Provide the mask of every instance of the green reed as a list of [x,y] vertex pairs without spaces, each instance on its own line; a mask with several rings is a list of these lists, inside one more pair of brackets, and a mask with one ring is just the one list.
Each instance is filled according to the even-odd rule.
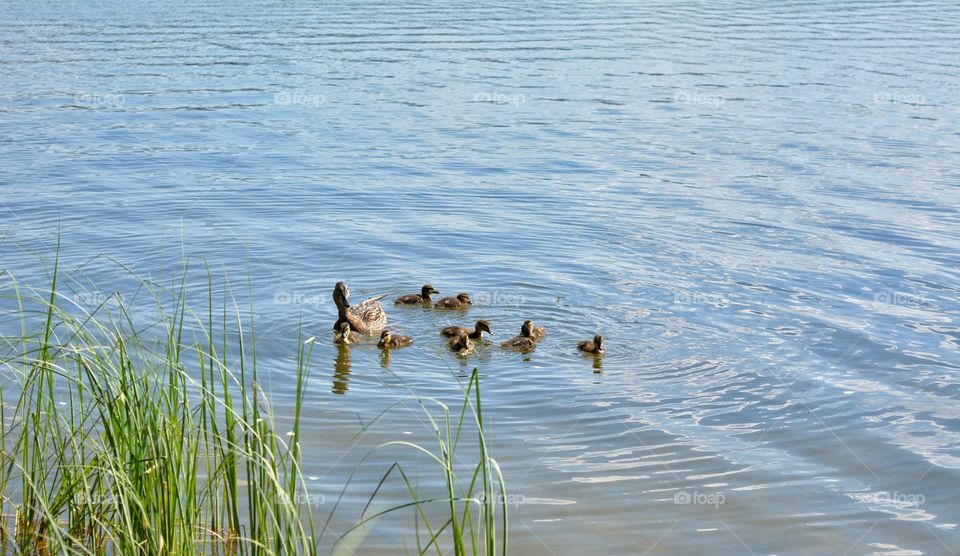
[[[291,433],[279,434],[270,401],[259,383],[253,325],[245,323],[237,309],[215,308],[209,270],[206,314],[195,313],[186,303],[186,270],[173,294],[145,284],[157,309],[157,321],[144,329],[123,304],[86,310],[58,292],[58,270],[55,262],[49,291],[22,289],[11,276],[12,292],[5,298],[16,303],[19,334],[0,337],[4,383],[0,390],[0,543],[4,553],[29,554],[316,554],[322,537],[309,505],[297,504],[297,494],[307,492],[300,466],[301,412],[308,389],[313,342],[297,332],[296,384]],[[422,499],[398,463],[394,463],[413,500],[386,512],[413,511],[419,553],[446,551],[448,544],[457,555],[496,554],[498,529],[496,511],[501,508],[499,553],[506,554],[506,504],[502,504],[503,478],[484,441],[479,378],[475,370],[468,385],[458,419],[452,420],[448,407],[437,401],[444,414],[439,422],[423,406],[439,445],[437,454],[408,442],[390,442],[431,454],[442,474],[443,494]],[[455,475],[454,451],[467,426],[476,428],[481,456],[464,486]],[[359,542],[352,534],[379,516],[359,516],[357,527],[337,538],[334,553]],[[433,527],[422,510],[425,504],[444,504],[450,513],[446,522]]]
[[[487,442],[484,435],[479,373],[475,368],[469,379],[462,405],[455,419],[451,415],[450,407],[435,398],[415,398],[430,426],[437,443],[436,453],[421,444],[405,441],[389,441],[381,444],[366,454],[360,463],[378,454],[382,449],[393,446],[404,447],[425,455],[441,469],[444,489],[440,496],[421,498],[401,463],[395,463],[389,467],[367,504],[358,523],[338,537],[333,553],[338,556],[352,554],[367,532],[367,527],[385,515],[404,510],[413,510],[416,521],[417,554],[435,552],[439,556],[450,552],[440,539],[444,532],[449,530],[450,546],[456,556],[475,555],[494,556],[498,551],[496,513],[500,510],[500,554],[507,555],[507,497],[503,475],[495,459],[489,456]],[[384,483],[390,478],[395,470],[412,498],[411,502],[386,509],[367,516],[366,511]],[[465,484],[457,476],[456,453],[465,428],[472,425],[476,428],[479,450],[479,460],[468,472],[469,482]],[[432,523],[424,510],[425,505],[442,504],[448,509],[442,524]],[[429,407],[434,405],[443,416],[438,420]],[[331,512],[336,511],[342,497],[342,492]],[[352,474],[344,488],[345,492],[353,478]],[[364,428],[373,427],[376,421]]]

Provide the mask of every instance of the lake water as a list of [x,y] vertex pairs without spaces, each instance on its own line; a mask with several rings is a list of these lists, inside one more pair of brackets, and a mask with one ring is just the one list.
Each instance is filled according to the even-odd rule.
[[[305,466],[323,516],[360,458],[378,442],[395,439],[429,441],[430,430],[413,403],[402,405],[353,446],[353,435],[409,390],[456,404],[464,378],[475,366],[481,371],[489,438],[516,502],[510,513],[514,554],[955,554],[960,552],[960,324],[960,8],[952,1],[865,2],[333,2],[53,3],[14,1],[0,5],[0,266],[31,286],[45,286],[59,231],[66,290],[88,306],[117,290],[134,306],[141,295],[111,256],[146,278],[174,284],[185,257],[193,262],[187,288],[202,301],[207,287],[201,260],[255,313],[261,371],[281,415],[289,405],[298,318],[318,339],[308,397]],[[348,280],[355,303],[369,295],[410,293],[429,281],[444,294],[469,291],[477,303],[464,315],[387,306],[392,325],[416,341],[385,361],[372,345],[354,346],[347,361],[328,340],[335,311],[329,293],[337,280]],[[446,352],[436,327],[487,317],[498,341],[515,334],[526,317],[548,327],[548,338],[528,357],[490,347],[463,361]],[[436,486],[437,470],[409,451],[391,449],[365,464],[331,525],[336,534],[354,521],[388,464],[399,459],[425,490]],[[360,554],[393,554],[413,545],[410,514],[380,521]],[[575,342],[603,332],[609,352],[598,362],[576,353]]]

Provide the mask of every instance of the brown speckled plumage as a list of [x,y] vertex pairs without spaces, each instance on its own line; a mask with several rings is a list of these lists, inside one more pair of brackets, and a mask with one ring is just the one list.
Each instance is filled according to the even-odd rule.
[[384,328],[387,323],[387,316],[379,302],[385,295],[370,298],[356,305],[349,305],[349,290],[345,282],[338,282],[335,286],[333,293],[333,298],[338,310],[338,318],[334,325],[334,330],[339,330],[342,323],[347,322],[353,330],[365,334],[374,333]]

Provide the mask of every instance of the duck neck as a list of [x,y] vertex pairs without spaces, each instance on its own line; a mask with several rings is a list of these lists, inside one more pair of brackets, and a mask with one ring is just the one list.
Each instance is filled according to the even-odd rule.
[[473,340],[477,340],[482,339],[482,330],[475,328],[472,332],[468,334],[468,337]]
[[347,312],[350,306],[349,302],[344,298],[340,296],[335,296],[334,300],[338,310],[338,315],[341,320],[345,319]]

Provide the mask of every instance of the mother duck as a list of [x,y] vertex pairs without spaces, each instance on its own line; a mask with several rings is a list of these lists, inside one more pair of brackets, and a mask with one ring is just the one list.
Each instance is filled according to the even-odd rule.
[[338,282],[335,286],[333,292],[333,298],[338,310],[338,318],[334,325],[334,330],[339,330],[342,323],[347,322],[353,330],[366,334],[376,333],[384,328],[387,323],[387,316],[379,302],[386,294],[367,299],[356,305],[351,306],[349,302],[349,290],[345,282]]

